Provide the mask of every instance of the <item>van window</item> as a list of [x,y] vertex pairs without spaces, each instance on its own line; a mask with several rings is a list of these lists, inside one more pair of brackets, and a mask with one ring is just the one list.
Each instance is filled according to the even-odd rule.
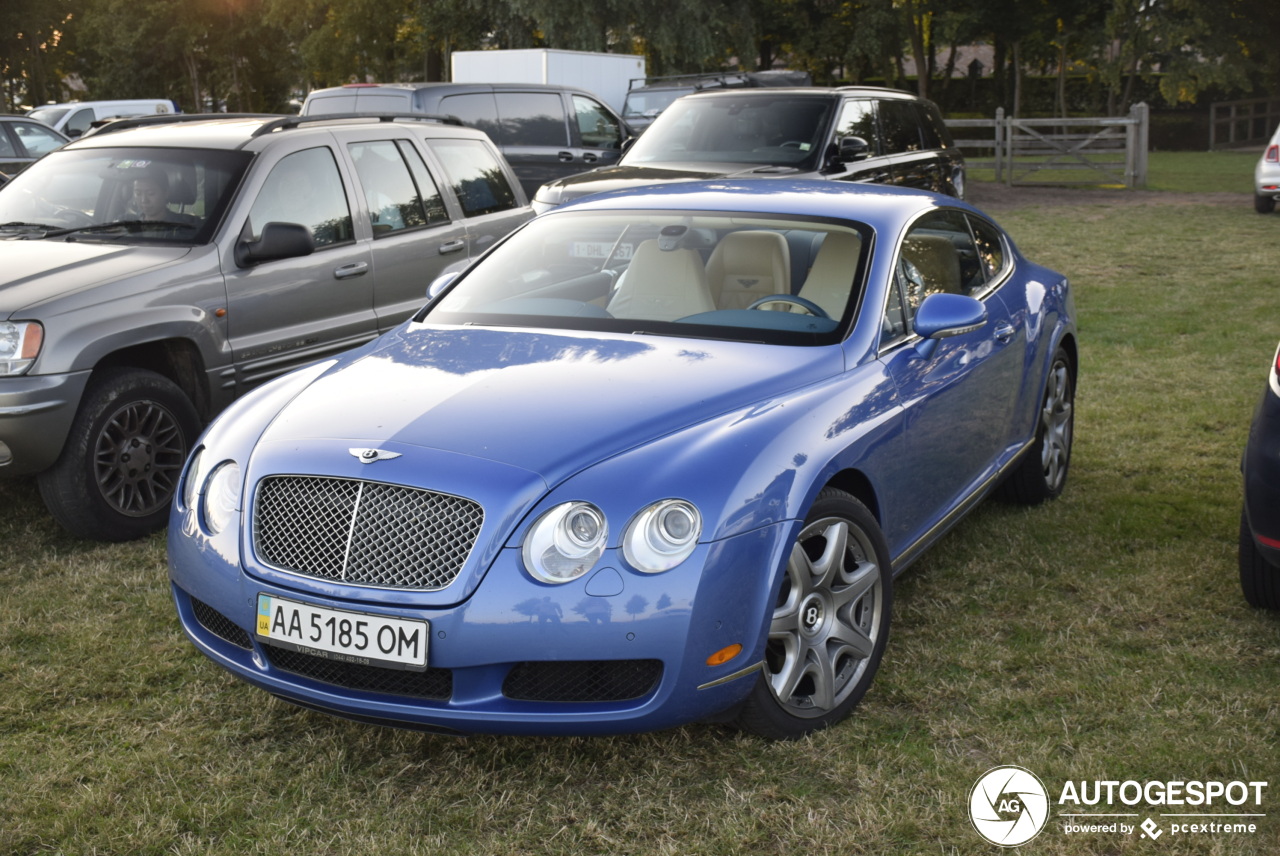
[[457,117],[466,125],[486,133],[495,143],[502,144],[497,105],[491,92],[446,96],[440,100],[440,113]]
[[586,147],[614,150],[620,149],[622,141],[621,128],[613,116],[595,100],[581,95],[574,95],[572,100],[582,145]]
[[477,140],[454,140],[438,139],[429,141],[428,145],[441,161],[466,216],[471,217],[516,208],[516,198],[501,164],[487,145]]
[[326,147],[318,147],[294,153],[284,158],[272,168],[250,212],[250,229],[252,240],[260,239],[263,225],[269,222],[298,223],[310,227],[316,249],[353,240],[352,219],[343,185],[332,152]]
[[568,131],[561,96],[557,93],[495,93],[503,130],[502,145],[564,147],[569,145]]
[[81,108],[73,113],[67,121],[62,130],[68,136],[79,136],[86,132],[90,127],[92,122],[96,121],[96,115],[93,108]]

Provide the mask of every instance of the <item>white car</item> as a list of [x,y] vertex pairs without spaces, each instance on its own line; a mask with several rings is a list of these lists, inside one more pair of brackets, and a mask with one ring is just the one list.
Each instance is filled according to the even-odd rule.
[[1255,170],[1255,210],[1259,213],[1271,213],[1276,208],[1276,201],[1280,196],[1280,128],[1277,128]]

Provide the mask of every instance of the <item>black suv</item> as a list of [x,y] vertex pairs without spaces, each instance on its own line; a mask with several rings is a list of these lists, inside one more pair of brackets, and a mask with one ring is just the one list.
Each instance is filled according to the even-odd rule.
[[540,187],[533,208],[541,212],[587,194],[656,183],[733,176],[812,178],[902,185],[964,197],[965,163],[934,104],[902,91],[869,87],[805,88],[702,91],[676,100],[626,151],[617,165],[571,176]]

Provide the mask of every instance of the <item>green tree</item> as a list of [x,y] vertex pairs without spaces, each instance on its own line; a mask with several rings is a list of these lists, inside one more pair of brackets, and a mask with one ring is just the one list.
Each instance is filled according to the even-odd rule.
[[23,103],[33,106],[52,100],[60,100],[62,93],[60,80],[69,70],[72,58],[69,47],[79,0],[5,0],[0,6],[0,109],[10,113]]

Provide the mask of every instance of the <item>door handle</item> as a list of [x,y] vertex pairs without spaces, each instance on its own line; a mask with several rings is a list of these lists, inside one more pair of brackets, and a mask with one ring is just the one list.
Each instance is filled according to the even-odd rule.
[[593,163],[597,162],[598,158],[596,154],[588,152],[583,154],[583,161],[589,163]]
[[367,272],[369,267],[367,262],[356,262],[340,266],[334,269],[334,277],[339,280],[357,277],[363,275]]
[[995,328],[995,338],[1002,343],[1007,343],[1012,339],[1016,332],[1014,327],[1006,322],[1002,322]]
[[442,255],[448,254],[460,251],[465,249],[466,243],[462,238],[446,242],[438,247],[438,253]]
[[560,162],[569,163],[573,162],[575,158],[572,152],[564,151],[558,152],[558,158]]

